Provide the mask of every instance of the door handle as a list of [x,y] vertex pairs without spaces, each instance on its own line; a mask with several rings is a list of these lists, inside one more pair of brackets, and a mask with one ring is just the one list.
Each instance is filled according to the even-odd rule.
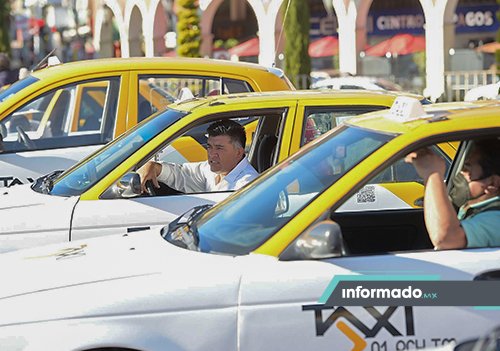
[[500,270],[490,270],[492,271],[487,271],[479,274],[475,276],[473,280],[500,280]]
[[144,227],[133,227],[127,228],[127,233],[130,233],[140,231],[147,230],[151,228],[150,226],[146,226]]

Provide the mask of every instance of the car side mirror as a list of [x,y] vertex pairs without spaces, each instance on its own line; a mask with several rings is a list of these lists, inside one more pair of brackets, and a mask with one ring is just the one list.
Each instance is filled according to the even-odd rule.
[[101,198],[105,199],[122,198],[129,198],[138,196],[142,194],[141,187],[141,182],[139,174],[135,172],[128,172],[114,184],[104,192]]
[[280,260],[286,261],[297,260],[323,259],[326,258],[339,257],[346,254],[346,249],[340,227],[337,223],[330,220],[326,220],[317,223],[303,233],[288,246],[280,256]]
[[275,210],[275,216],[278,216],[286,213],[289,209],[289,205],[290,205],[288,196],[286,192],[285,191],[281,191],[278,195],[278,201]]

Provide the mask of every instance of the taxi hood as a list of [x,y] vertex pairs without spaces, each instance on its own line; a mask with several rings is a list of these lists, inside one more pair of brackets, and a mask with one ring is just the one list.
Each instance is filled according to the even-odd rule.
[[[33,321],[83,317],[89,315],[111,315],[175,310],[185,308],[186,304],[192,307],[234,306],[237,301],[237,288],[240,277],[235,267],[233,257],[207,254],[182,249],[164,240],[157,229],[122,235],[116,235],[17,251],[0,255],[0,265],[5,268],[0,271],[0,311],[0,326]],[[187,291],[202,289],[203,294],[196,294],[196,299],[189,298]]]
[[[36,240],[38,233],[44,232],[49,233],[56,233],[69,238],[69,231],[71,215],[75,205],[78,201],[79,197],[75,196],[69,197],[62,197],[39,193],[31,189],[30,185],[17,185],[9,188],[5,188],[0,191],[0,232],[2,235],[1,239],[0,253],[7,252],[12,250],[36,245]],[[31,232],[33,235],[26,235]]]

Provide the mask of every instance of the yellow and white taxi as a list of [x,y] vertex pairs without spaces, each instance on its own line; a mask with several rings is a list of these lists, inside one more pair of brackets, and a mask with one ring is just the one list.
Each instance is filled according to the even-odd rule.
[[204,59],[176,58],[119,58],[92,60],[54,65],[35,72],[0,92],[0,188],[29,182],[56,169],[66,169],[103,145],[132,127],[145,118],[185,95],[200,96],[257,91],[287,90],[294,89],[281,70],[252,64]]
[[[176,350],[336,350],[340,351],[409,350],[435,347],[476,336],[500,322],[499,306],[426,306],[400,305],[328,306],[321,299],[335,277],[394,276],[399,277],[432,276],[443,280],[466,281],[499,279],[500,247],[439,251],[433,250],[424,226],[422,210],[414,208],[371,211],[338,212],[345,202],[411,151],[440,143],[459,142],[460,146],[447,178],[458,173],[468,141],[482,137],[500,137],[499,105],[441,111],[436,107],[401,121],[396,114],[379,112],[350,119],[269,170],[251,184],[210,209],[198,207],[164,228],[92,239],[19,251],[0,255],[0,266],[9,268],[0,272],[0,349],[26,351],[30,350],[75,351],[103,349],[153,351]],[[372,201],[372,196],[363,193],[356,197],[361,202]],[[115,171],[133,168],[133,162],[126,162]],[[101,189],[107,188],[113,182],[109,179]],[[68,188],[72,183],[59,181]]]
[[[0,193],[0,252],[47,243],[60,242],[110,234],[136,231],[167,223],[194,206],[219,201],[228,196],[231,192],[219,192],[174,195],[169,189],[151,196],[142,196],[129,190],[137,176],[134,171],[151,158],[177,163],[204,161],[208,158],[205,148],[207,126],[215,120],[231,118],[245,125],[248,137],[247,156],[250,162],[260,173],[297,151],[302,146],[351,117],[359,114],[389,108],[398,95],[386,92],[350,91],[334,92],[306,91],[253,93],[193,99],[175,104],[140,124],[62,174],[55,172],[39,179],[32,185],[14,186]],[[410,200],[393,183],[402,179],[395,177],[383,179],[392,190],[383,191],[385,195],[374,195],[386,200],[386,205],[412,207],[413,203],[421,194]],[[418,175],[414,171],[412,175],[406,174],[406,181],[416,180]],[[412,187],[421,192],[421,185],[413,181]]]

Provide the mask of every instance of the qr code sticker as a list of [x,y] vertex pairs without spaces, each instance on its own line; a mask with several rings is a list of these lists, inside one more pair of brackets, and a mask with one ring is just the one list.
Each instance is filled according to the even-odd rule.
[[356,194],[357,198],[357,203],[372,203],[376,201],[375,188],[374,186],[365,186]]

